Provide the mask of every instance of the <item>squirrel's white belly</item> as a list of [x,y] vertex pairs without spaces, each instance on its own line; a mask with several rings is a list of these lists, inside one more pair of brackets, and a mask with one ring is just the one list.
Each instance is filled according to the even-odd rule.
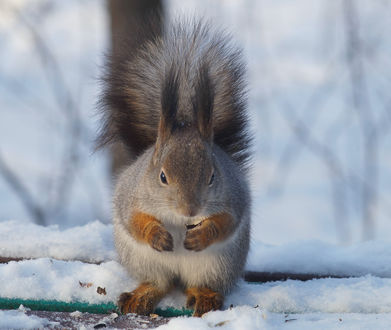
[[126,266],[131,276],[140,281],[150,281],[164,288],[169,287],[173,280],[178,280],[188,287],[197,286],[201,286],[205,283],[220,282],[224,287],[229,283],[224,283],[226,276],[228,281],[232,280],[230,274],[234,257],[232,251],[235,234],[229,239],[221,243],[214,244],[202,251],[198,252],[190,251],[185,249],[183,243],[185,238],[186,230],[185,226],[166,225],[167,230],[171,233],[174,241],[174,247],[173,251],[165,252],[158,252],[148,245],[137,241],[133,238],[123,226],[120,221],[116,220],[114,224],[115,239],[116,245],[122,264]]

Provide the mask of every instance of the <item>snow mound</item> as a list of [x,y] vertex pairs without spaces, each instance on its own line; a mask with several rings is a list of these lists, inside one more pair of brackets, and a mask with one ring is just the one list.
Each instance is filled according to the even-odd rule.
[[[28,260],[0,265],[0,287],[1,297],[9,298],[57,300],[67,302],[73,302],[77,301],[95,303],[99,303],[112,301],[116,301],[121,292],[134,289],[136,285],[128,276],[125,270],[115,261],[106,262],[99,265],[83,263],[78,261],[73,262],[54,260],[46,258]],[[106,295],[97,293],[97,287],[105,288]]]
[[83,260],[90,262],[99,262],[113,260],[116,258],[112,234],[112,225],[106,225],[98,221],[93,222],[61,231],[57,225],[44,227],[31,223],[23,223],[15,221],[7,221],[5,222],[0,222],[0,256],[5,257],[15,257],[30,258],[47,257],[64,260],[71,259]]
[[269,311],[277,313],[312,313],[316,312],[331,313],[391,313],[391,279],[377,278],[369,275],[364,277],[354,278],[336,279],[328,278],[303,282],[290,280],[283,282],[272,282],[261,284],[250,284],[242,282],[227,298],[227,304],[231,303],[235,305],[247,305],[254,306],[258,305]]
[[381,277],[391,277],[391,243],[384,241],[370,241],[356,244],[349,246],[338,246],[318,241],[313,240],[311,241],[303,241],[276,246],[267,245],[257,242],[253,242],[246,269],[267,272],[311,273],[344,276],[360,276],[369,274]]
[[173,330],[191,329],[202,330],[207,330],[213,328],[229,330],[235,330],[233,329],[260,330],[264,329],[273,330],[287,329],[294,330],[333,329],[366,329],[370,330],[375,329],[388,329],[391,322],[391,314],[353,314],[355,313],[343,314],[312,313],[306,314],[278,314],[269,312],[259,308],[254,308],[247,306],[243,306],[223,311],[217,311],[209,313],[200,318],[188,318],[184,317],[172,319],[168,324],[161,326],[157,329],[162,330],[168,329]]
[[30,316],[26,315],[22,309],[18,309],[20,310],[16,310],[4,311],[0,310],[0,329],[41,329],[45,328],[50,325],[51,326],[55,326],[59,324],[56,322],[51,322],[45,318],[41,318],[37,316],[31,315]]

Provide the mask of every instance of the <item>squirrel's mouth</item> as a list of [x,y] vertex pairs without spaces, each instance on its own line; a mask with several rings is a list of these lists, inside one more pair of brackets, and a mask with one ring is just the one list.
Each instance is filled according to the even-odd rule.
[[201,225],[201,224],[207,217],[203,215],[203,216],[192,218],[194,219],[188,219],[185,223],[186,230],[190,230],[195,228]]
[[193,223],[185,224],[187,230],[190,230],[201,225],[201,224],[204,219],[199,220],[197,223]]
[[187,230],[190,230],[200,225],[201,223],[201,222],[197,224],[187,224],[186,227]]

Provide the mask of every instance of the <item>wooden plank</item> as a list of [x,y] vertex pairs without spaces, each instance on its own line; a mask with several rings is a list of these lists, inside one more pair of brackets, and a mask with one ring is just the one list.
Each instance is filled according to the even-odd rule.
[[246,271],[244,274],[244,280],[251,283],[261,283],[277,281],[296,280],[302,281],[306,281],[315,279],[330,278],[346,278],[351,276],[341,276],[330,274],[298,273],[269,272]]
[[47,258],[55,260],[66,261],[78,261],[89,264],[96,264],[98,265],[106,261],[102,261],[94,262],[83,259],[62,259],[50,257],[39,257],[35,258],[35,257],[30,258],[18,257],[4,257],[0,256],[0,264],[9,263],[7,262],[15,261],[17,262],[27,260],[35,260],[41,258]]
[[0,264],[7,263],[11,261],[18,261],[25,260],[24,258],[20,258],[8,257],[4,257],[0,256]]

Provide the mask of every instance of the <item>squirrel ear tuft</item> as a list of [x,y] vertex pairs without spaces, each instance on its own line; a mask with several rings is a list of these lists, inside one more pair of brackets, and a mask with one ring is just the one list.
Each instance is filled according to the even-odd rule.
[[158,137],[164,140],[172,133],[176,126],[176,118],[178,103],[178,94],[179,80],[177,72],[174,70],[174,66],[172,65],[167,74],[164,83],[162,87],[161,104],[161,114],[158,133]]
[[203,63],[200,68],[198,79],[195,92],[195,98],[193,102],[195,117],[197,121],[197,125],[200,133],[203,138],[211,143],[213,139],[213,117],[214,95],[215,94],[214,87],[211,81],[208,67],[206,63]]
[[178,94],[179,80],[177,72],[174,69],[174,65],[172,65],[168,71],[164,80],[162,88],[161,101],[161,112],[156,143],[155,147],[155,151],[153,160],[155,164],[162,145],[170,137],[172,133],[175,129],[177,125],[176,117],[178,104]]

